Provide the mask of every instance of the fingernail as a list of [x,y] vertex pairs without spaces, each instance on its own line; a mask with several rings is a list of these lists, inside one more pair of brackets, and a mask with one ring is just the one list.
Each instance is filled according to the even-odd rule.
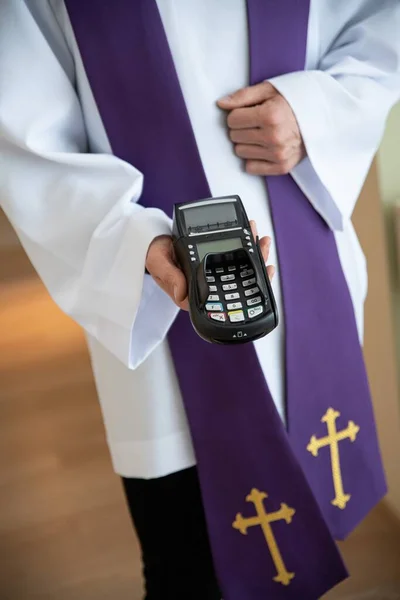
[[220,102],[229,102],[232,98],[231,94],[223,97],[218,100]]

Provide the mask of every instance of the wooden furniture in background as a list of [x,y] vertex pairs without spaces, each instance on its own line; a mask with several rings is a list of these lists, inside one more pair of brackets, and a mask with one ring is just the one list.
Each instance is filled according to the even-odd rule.
[[400,274],[400,201],[399,199],[394,209],[395,229],[397,253],[397,274]]
[[345,542],[340,544],[352,577],[326,596],[326,600],[400,600],[400,430],[398,384],[396,365],[393,316],[390,289],[387,250],[382,207],[379,195],[376,163],[372,167],[357,204],[353,219],[360,241],[367,258],[369,280],[368,295],[365,307],[365,328],[364,351],[373,398],[379,436],[390,491],[384,500]]
[[395,346],[395,328],[389,276],[387,248],[382,207],[379,195],[376,164],[374,163],[356,208],[353,220],[362,246],[367,258],[369,281],[368,295],[365,307],[365,333],[364,350],[374,403],[380,441],[389,483],[389,493],[386,501],[389,507],[400,517],[400,448],[399,385]]

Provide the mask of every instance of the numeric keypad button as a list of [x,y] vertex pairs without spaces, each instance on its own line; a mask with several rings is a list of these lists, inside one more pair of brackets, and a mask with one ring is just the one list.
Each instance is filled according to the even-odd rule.
[[220,268],[216,268],[215,271],[217,274],[224,273],[224,268],[222,267],[218,267]]
[[247,311],[249,319],[250,318],[254,318],[260,315],[263,311],[263,307],[260,305],[252,308],[249,308]]
[[226,314],[222,312],[216,312],[218,313],[213,312],[209,312],[208,315],[208,317],[216,321],[223,322],[227,321],[226,320]]
[[231,303],[228,303],[227,306],[228,311],[241,309],[242,307],[242,303],[240,302],[235,302]]
[[225,298],[227,301],[230,300],[235,300],[240,298],[240,294],[238,293],[228,293],[230,294],[225,294]]
[[248,306],[252,306],[261,302],[261,296],[258,296],[247,300],[247,304]]
[[228,312],[229,319],[232,323],[244,321],[245,319],[244,314],[242,310],[237,310],[239,311]]
[[244,280],[242,283],[243,287],[247,287],[256,283],[256,278],[250,278],[252,279]]
[[209,291],[212,292],[217,292],[217,286],[211,285],[209,287]]
[[226,284],[222,285],[223,292],[224,291],[228,291],[237,289],[237,284],[235,283],[229,283],[231,284]]
[[248,277],[254,275],[254,270],[252,269],[245,269],[240,272],[240,274],[241,278]]
[[259,292],[260,291],[258,287],[254,287],[244,291],[245,296],[251,296]]
[[235,279],[235,275],[233,274],[229,274],[227,275],[222,275],[220,278],[222,282],[229,281],[233,281]]
[[211,312],[219,311],[223,311],[223,304],[221,303],[207,303],[205,307],[207,311],[213,311]]
[[228,272],[236,271],[237,267],[234,265],[230,265],[232,266],[228,266]]
[[210,294],[207,299],[208,302],[218,302],[219,300],[220,299],[218,294]]
[[214,283],[215,281],[215,277],[213,276],[207,276],[206,279],[207,283]]

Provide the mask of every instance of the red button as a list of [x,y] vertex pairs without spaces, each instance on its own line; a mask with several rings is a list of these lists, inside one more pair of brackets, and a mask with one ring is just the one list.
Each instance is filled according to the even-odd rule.
[[208,312],[208,317],[212,319],[213,320],[221,322],[225,322],[227,317],[226,318],[226,313],[222,312]]

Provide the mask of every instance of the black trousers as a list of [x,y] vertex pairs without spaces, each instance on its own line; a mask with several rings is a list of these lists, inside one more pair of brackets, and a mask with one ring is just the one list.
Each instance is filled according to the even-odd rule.
[[123,484],[132,520],[138,536],[142,552],[143,570],[146,593],[145,600],[222,600],[213,565],[196,468],[194,467],[162,478],[148,480],[128,478],[123,478]]

